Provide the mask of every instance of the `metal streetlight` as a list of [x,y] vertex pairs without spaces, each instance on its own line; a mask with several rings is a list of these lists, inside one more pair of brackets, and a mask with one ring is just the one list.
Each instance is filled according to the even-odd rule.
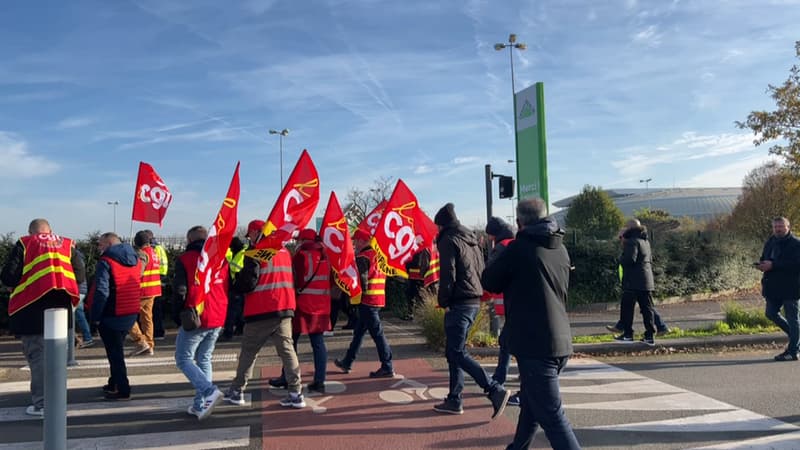
[[[646,187],[646,194],[650,193],[649,192],[649,182],[652,181],[652,178],[648,178],[644,179],[640,179],[639,182],[641,183],[645,183]],[[648,209],[651,209],[651,204],[649,196],[648,197]]]
[[289,135],[289,129],[284,129],[280,131],[274,129],[270,129],[268,134],[275,135],[275,134],[279,135],[280,144],[280,189],[282,189],[284,184],[283,181],[283,166],[282,147],[283,137]]
[[516,34],[510,34],[508,40],[508,44],[502,43],[497,43],[493,46],[496,51],[500,51],[507,48],[509,49],[511,76],[512,98],[512,102],[514,97],[515,91],[514,66],[513,61],[513,49],[515,48],[521,51],[527,49],[527,45],[524,43],[516,43]]
[[108,201],[107,204],[113,206],[113,232],[116,233],[116,208],[119,204],[119,201]]

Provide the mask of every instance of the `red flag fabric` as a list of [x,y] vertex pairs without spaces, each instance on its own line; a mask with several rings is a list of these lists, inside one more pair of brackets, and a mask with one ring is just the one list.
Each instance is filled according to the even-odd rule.
[[388,202],[384,199],[368,214],[362,220],[356,228],[368,233],[371,237],[373,235],[377,226],[380,221],[382,215],[387,203]]
[[238,161],[225,198],[213,224],[210,228],[208,235],[200,255],[194,277],[194,282],[201,287],[201,296],[196,305],[186,305],[196,307],[198,313],[203,313],[205,296],[210,292],[212,284],[222,283],[226,278],[222,275],[228,271],[226,254],[237,228],[238,205],[240,194],[239,169]]
[[305,228],[311,220],[319,202],[319,179],[317,171],[307,150],[303,150],[301,155],[270,213],[262,230],[263,238],[256,243],[254,250],[250,250],[246,254],[255,258],[263,260],[268,260],[280,249],[284,242],[290,239],[292,234],[295,230]]
[[358,303],[362,292],[359,282],[359,276],[355,258],[354,248],[350,236],[347,222],[335,193],[331,192],[324,216],[319,234],[328,259],[334,271],[336,285],[350,296],[351,302]]
[[156,223],[161,226],[168,207],[172,199],[172,195],[160,176],[156,173],[152,166],[146,163],[140,161],[132,213],[132,220],[143,222]]
[[371,241],[372,248],[376,251],[378,258],[378,268],[388,276],[408,277],[405,267],[406,262],[420,249],[430,245],[435,237],[438,229],[435,225],[419,207],[416,197],[402,180],[398,180],[397,184],[385,208]]

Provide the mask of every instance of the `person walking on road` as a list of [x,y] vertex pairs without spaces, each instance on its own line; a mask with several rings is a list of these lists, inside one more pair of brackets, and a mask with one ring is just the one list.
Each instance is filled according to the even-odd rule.
[[623,243],[623,250],[618,262],[623,268],[621,310],[621,314],[623,333],[614,338],[620,342],[633,342],[633,320],[635,304],[638,303],[645,327],[645,335],[640,341],[651,346],[655,345],[654,338],[656,332],[653,314],[653,304],[652,293],[654,289],[654,279],[652,271],[652,253],[646,230],[636,218],[628,220],[622,233]]
[[[800,297],[800,240],[790,232],[790,221],[784,217],[775,217],[772,222],[773,235],[765,242],[762,254],[756,267],[762,272],[762,294],[766,301],[765,315],[788,335],[788,345],[784,352],[774,357],[775,361],[798,361],[798,346],[800,339],[800,318],[798,312],[798,304]],[[782,307],[784,311],[784,315],[779,314]]]
[[506,449],[529,449],[539,425],[543,428],[552,448],[559,450],[581,449],[562,406],[558,378],[573,351],[570,327],[566,306],[570,269],[570,257],[562,242],[564,233],[553,219],[547,217],[544,200],[530,198],[518,201],[517,210],[517,222],[520,229],[515,238],[503,252],[489,262],[481,277],[482,287],[492,292],[503,292],[506,317],[504,330],[511,354],[517,359],[521,385],[521,408],[514,440]]
[[151,246],[151,234],[146,230],[141,230],[134,235],[134,247],[143,263],[144,267],[141,283],[140,309],[138,319],[133,325],[130,331],[130,335],[136,347],[127,356],[148,355],[153,356],[155,347],[154,340],[154,324],[153,317],[154,299],[161,296],[162,291],[159,268],[160,260]]
[[[27,415],[44,417],[44,382],[45,372],[44,349],[44,310],[52,308],[64,308],[70,310],[77,305],[80,299],[78,284],[85,282],[85,269],[82,259],[77,258],[70,239],[53,234],[47,219],[35,219],[29,223],[28,235],[20,238],[11,251],[0,273],[0,279],[4,285],[13,288],[8,305],[10,331],[22,340],[22,349],[30,369],[30,387],[32,403],[25,411]],[[67,314],[70,326],[72,326],[72,314]]]
[[208,230],[200,225],[187,230],[187,246],[185,252],[179,256],[175,263],[175,276],[173,284],[174,301],[186,308],[195,308],[200,318],[200,327],[187,331],[183,326],[179,327],[175,345],[175,360],[177,366],[196,390],[194,399],[188,410],[188,414],[195,416],[201,421],[211,415],[217,404],[223,400],[223,394],[212,381],[212,365],[211,361],[216,341],[225,322],[228,300],[228,270],[227,263],[219,270],[219,277],[215,278],[207,293],[203,295],[203,287],[195,282],[195,274],[204,244],[208,236]]
[[[434,221],[440,230],[436,240],[440,261],[440,282],[437,300],[440,307],[446,308],[444,323],[446,340],[445,348],[449,371],[449,392],[443,402],[434,406],[436,412],[450,414],[463,414],[462,393],[464,386],[464,372],[468,373],[484,391],[491,402],[493,409],[492,420],[502,413],[511,394],[499,383],[490,377],[479,364],[471,357],[466,348],[466,338],[478,312],[483,291],[481,287],[481,273],[484,267],[483,255],[475,233],[462,226],[458,220],[452,203],[448,203],[436,213]],[[502,292],[502,288],[492,291]]]

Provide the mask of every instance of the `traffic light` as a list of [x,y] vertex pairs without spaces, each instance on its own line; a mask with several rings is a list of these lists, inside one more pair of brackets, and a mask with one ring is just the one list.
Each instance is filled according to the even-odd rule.
[[514,195],[514,181],[513,177],[509,176],[499,175],[499,198],[503,199],[506,198],[512,198]]

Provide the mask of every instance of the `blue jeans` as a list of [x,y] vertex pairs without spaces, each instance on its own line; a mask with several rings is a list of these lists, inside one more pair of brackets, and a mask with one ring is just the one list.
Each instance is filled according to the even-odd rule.
[[358,307],[358,318],[355,326],[352,340],[344,358],[343,362],[346,367],[350,367],[355,359],[362,343],[363,338],[367,331],[368,331],[376,346],[381,366],[385,370],[393,371],[392,358],[392,353],[388,342],[385,337],[383,330],[379,313],[381,308],[359,304]]
[[[800,318],[798,312],[798,299],[786,300],[780,300],[767,298],[766,301],[765,315],[788,335],[788,341],[787,352],[796,355],[798,354],[798,346],[800,339]],[[779,315],[782,306],[784,310],[784,316]]]
[[498,362],[493,375],[492,378],[500,384],[504,384],[506,381],[508,372],[510,367],[511,357],[507,340],[508,338],[505,327],[504,326],[498,338],[499,349]]
[[84,304],[85,294],[81,294],[79,303],[75,309],[75,323],[82,333],[84,342],[92,341],[92,336],[88,321],[87,320],[84,309]]
[[214,393],[217,388],[212,381],[212,368],[211,359],[221,327],[211,329],[201,328],[191,331],[186,331],[180,327],[176,340],[176,346],[175,357],[177,368],[183,372],[196,391],[193,404],[196,411],[201,408],[205,398]]
[[[323,333],[308,334],[312,349],[314,364],[314,377],[313,382],[320,384],[325,382],[326,376],[327,354],[327,349],[325,343]],[[293,344],[296,354],[300,336],[300,334],[293,334]],[[284,382],[286,381],[285,374],[282,369],[280,380]]]
[[449,392],[447,400],[461,406],[464,383],[463,372],[467,372],[486,393],[495,392],[501,385],[489,376],[475,360],[471,358],[465,347],[467,335],[478,312],[479,306],[455,305],[448,308],[444,318],[446,341],[446,357],[449,368]]
[[105,348],[110,370],[109,385],[116,388],[119,393],[124,396],[129,395],[131,390],[127,373],[127,369],[124,358],[124,340],[129,331],[125,330],[118,330],[111,328],[101,321],[98,330]]
[[513,443],[506,449],[529,449],[539,425],[543,428],[552,448],[556,450],[579,450],[580,446],[562,407],[559,387],[558,376],[566,365],[568,357],[550,358],[525,358],[517,357],[521,383],[520,402],[521,410]]

